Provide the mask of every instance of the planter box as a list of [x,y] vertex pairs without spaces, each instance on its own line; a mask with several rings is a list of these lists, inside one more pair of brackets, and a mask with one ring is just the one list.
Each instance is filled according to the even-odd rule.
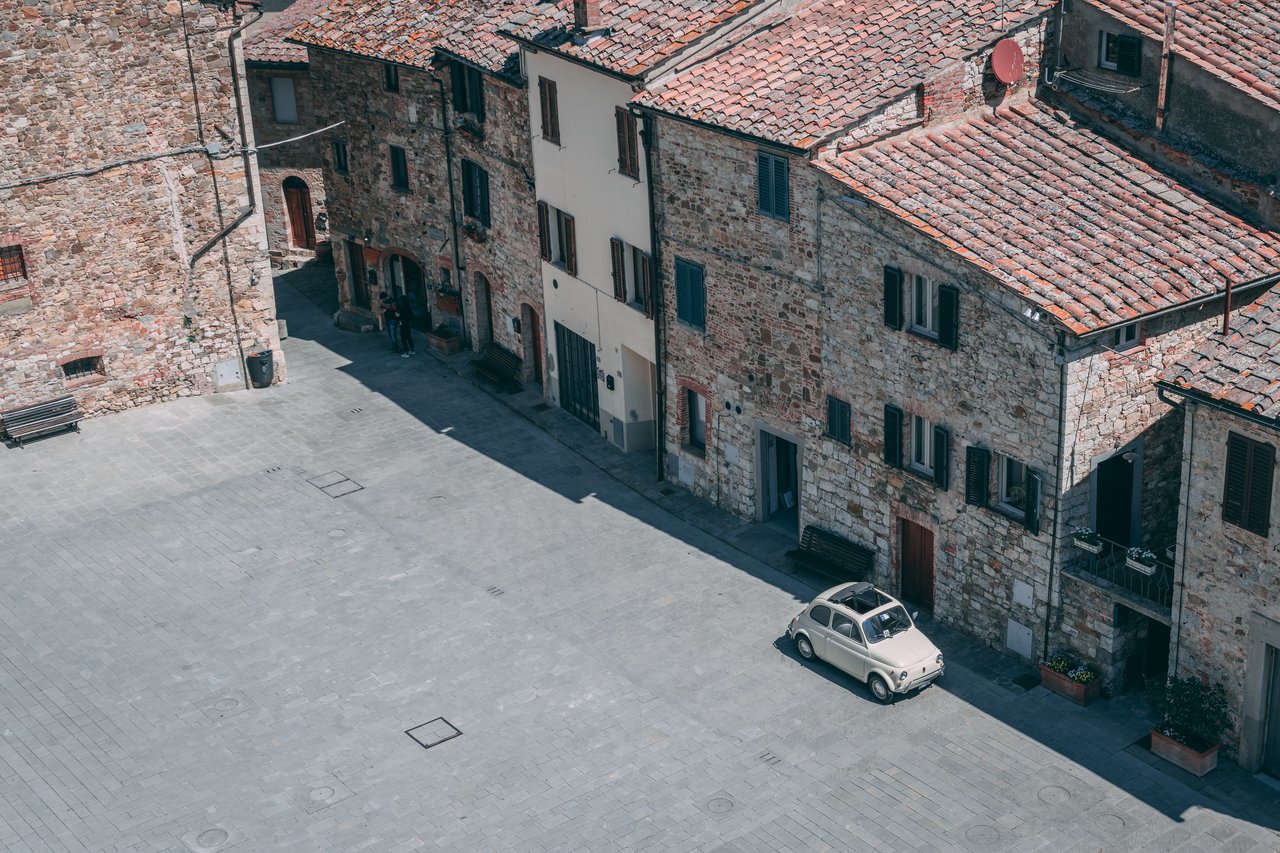
[[1093,543],[1073,537],[1073,541],[1076,547],[1082,550],[1095,555],[1101,553],[1103,546],[1102,542]]
[[1158,756],[1195,775],[1200,778],[1217,767],[1219,746],[1215,745],[1201,752],[1164,735],[1154,728],[1151,732],[1151,751]]
[[445,354],[453,354],[460,351],[462,343],[461,336],[455,333],[450,335],[438,335],[433,332],[426,335],[429,345],[434,349]]
[[1052,670],[1042,664],[1040,666],[1041,684],[1050,690],[1083,706],[1087,706],[1099,697],[1101,689],[1101,678],[1096,678],[1089,684],[1082,684]]
[[1126,566],[1131,569],[1141,574],[1149,576],[1154,575],[1157,569],[1157,565],[1148,565],[1126,557]]

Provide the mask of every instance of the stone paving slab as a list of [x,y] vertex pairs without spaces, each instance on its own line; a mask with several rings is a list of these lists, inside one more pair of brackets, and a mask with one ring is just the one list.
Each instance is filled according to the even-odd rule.
[[[279,301],[289,322],[290,385],[135,410],[89,421],[82,431],[0,455],[0,475],[17,498],[0,506],[0,707],[0,847],[7,850],[405,850],[1064,850],[1276,849],[1277,800],[1230,773],[1232,800],[1192,786],[1126,750],[1143,726],[1120,700],[1081,709],[1043,691],[1015,688],[1007,661],[932,625],[949,659],[947,676],[920,694],[882,708],[857,681],[794,657],[782,631],[814,587],[775,567],[772,538],[644,482],[643,461],[618,455],[554,409],[514,416],[525,395],[489,396],[444,358],[391,359],[380,336],[344,333],[286,286]],[[426,750],[404,732],[441,716],[463,733]],[[316,481],[363,487],[334,497]]]

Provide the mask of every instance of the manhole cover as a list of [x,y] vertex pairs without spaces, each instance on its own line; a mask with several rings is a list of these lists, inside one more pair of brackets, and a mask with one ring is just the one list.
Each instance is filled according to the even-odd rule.
[[1072,796],[1068,790],[1059,786],[1046,786],[1040,789],[1038,796],[1041,801],[1053,805],[1059,805],[1064,804],[1070,801]]
[[444,742],[459,736],[463,733],[442,717],[440,717],[405,731],[412,739],[426,749],[430,749]]
[[999,832],[995,827],[988,825],[976,825],[966,830],[966,836],[967,840],[974,844],[985,845],[993,844],[999,840]]
[[238,707],[240,703],[237,699],[231,698],[225,698],[218,701],[214,704],[214,708],[219,711],[225,712],[230,711]]
[[1108,813],[1100,815],[1095,818],[1095,824],[1097,828],[1105,832],[1112,833],[1116,833],[1121,831],[1126,827],[1126,823],[1122,817]]
[[328,786],[319,786],[311,789],[308,793],[309,798],[316,802],[322,802],[331,799],[335,793],[335,788]]
[[226,850],[239,844],[244,838],[233,829],[215,825],[207,826],[203,829],[190,831],[181,837],[182,844],[193,853],[213,853]]
[[339,779],[331,774],[313,778],[303,785],[291,790],[290,794],[297,805],[307,813],[315,814],[351,797],[352,793]]
[[225,690],[207,698],[198,704],[207,717],[216,722],[235,715],[241,714],[253,707],[253,703],[241,691]]
[[709,811],[715,814],[725,814],[733,810],[734,806],[734,802],[730,799],[726,797],[713,797],[708,802],[707,806]]
[[225,843],[229,838],[229,834],[225,829],[218,828],[204,830],[197,835],[196,842],[199,846],[211,849],[215,848]]
[[347,530],[340,528],[335,528],[328,531],[328,536],[332,538],[341,538],[347,535]]

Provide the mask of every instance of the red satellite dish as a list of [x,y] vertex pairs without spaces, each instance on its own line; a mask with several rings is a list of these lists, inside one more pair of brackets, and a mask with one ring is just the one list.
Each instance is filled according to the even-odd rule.
[[1024,70],[1024,58],[1022,50],[1016,42],[1010,38],[1001,39],[995,46],[991,58],[992,68],[997,79],[1005,85],[1011,85],[1016,82],[1022,77]]

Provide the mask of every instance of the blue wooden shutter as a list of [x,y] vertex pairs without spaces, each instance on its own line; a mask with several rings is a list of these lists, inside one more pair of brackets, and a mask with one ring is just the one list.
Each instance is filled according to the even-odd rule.
[[704,271],[703,267],[694,265],[691,271],[691,280],[690,289],[695,320],[694,325],[701,329],[705,329],[706,323],[706,301]]
[[770,162],[771,156],[760,151],[757,156],[758,192],[758,209],[763,212],[772,212],[772,205],[774,196],[773,185],[773,170]]

